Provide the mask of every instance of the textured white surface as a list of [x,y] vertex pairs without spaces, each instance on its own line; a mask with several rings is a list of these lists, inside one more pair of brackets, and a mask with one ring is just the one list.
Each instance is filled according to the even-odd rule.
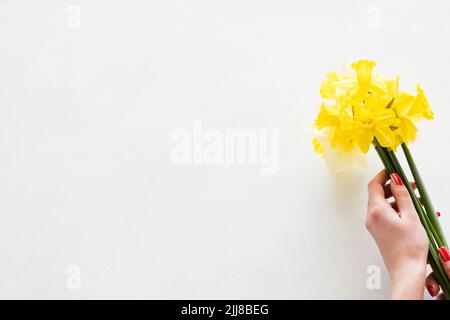
[[[443,212],[443,226],[448,231],[450,202],[448,154],[450,46],[449,1],[270,1],[260,0],[126,1],[113,0],[34,1],[0,0],[0,298],[324,298],[388,298],[388,280],[376,247],[364,227],[367,180],[381,168],[374,152],[369,155],[369,168],[335,175],[327,171],[322,161],[312,152],[308,132],[316,111],[319,85],[326,72],[358,58],[376,59],[380,73],[401,74],[406,87],[421,81],[438,119],[423,125],[420,138],[412,147],[437,208]],[[196,119],[208,128],[279,129],[279,169],[276,175],[261,175],[257,166],[176,165],[171,161],[172,133],[179,128],[191,128]],[[367,267],[375,264],[382,268],[381,290],[366,289]],[[73,264],[81,270],[81,288],[73,291],[66,283]],[[80,20],[72,20],[80,9]]]

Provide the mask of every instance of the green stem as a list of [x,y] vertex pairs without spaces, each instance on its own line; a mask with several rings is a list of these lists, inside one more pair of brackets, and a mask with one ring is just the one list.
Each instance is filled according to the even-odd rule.
[[430,231],[433,236],[430,240],[434,244],[438,244],[439,236],[438,232],[436,230],[433,225],[430,221],[422,205],[418,199],[414,191],[409,182],[408,178],[402,168],[394,152],[386,149],[386,152],[389,157],[397,170],[397,172],[400,176],[404,183],[412,199],[415,206],[416,210],[424,221],[422,224]]
[[375,139],[374,145],[377,152],[387,171],[389,175],[395,171],[391,164],[389,160],[381,149],[381,147]]
[[439,239],[438,243],[440,247],[443,246],[448,246],[443,231],[437,218],[436,213],[433,206],[429,195],[427,191],[424,183],[418,170],[414,160],[408,148],[404,142],[402,146],[403,151],[408,163],[415,181],[421,197],[427,214],[430,221],[433,225],[439,235]]

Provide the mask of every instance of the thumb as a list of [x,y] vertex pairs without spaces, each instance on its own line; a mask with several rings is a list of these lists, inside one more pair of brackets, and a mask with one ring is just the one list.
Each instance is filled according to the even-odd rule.
[[403,182],[400,176],[396,173],[392,173],[390,176],[391,183],[390,184],[391,192],[394,197],[400,213],[407,214],[411,213],[415,214],[415,209],[412,201],[408,191]]

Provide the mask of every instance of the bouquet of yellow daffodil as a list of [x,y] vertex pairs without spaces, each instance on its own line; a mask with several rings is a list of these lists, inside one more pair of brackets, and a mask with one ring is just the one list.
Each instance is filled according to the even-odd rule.
[[417,132],[416,122],[433,119],[434,115],[421,87],[417,84],[416,95],[399,90],[399,77],[385,78],[373,73],[375,61],[360,60],[351,65],[352,70],[343,74],[334,71],[327,74],[327,78],[322,84],[320,90],[321,96],[324,100],[314,124],[317,134],[313,141],[315,151],[322,154],[328,165],[337,171],[350,163],[354,162],[360,155],[367,153],[371,145],[373,145],[388,173],[398,173],[403,181],[409,181],[396,156],[397,148],[401,146],[418,189],[421,198],[421,202],[409,183],[405,183],[429,240],[429,262],[446,298],[450,300],[450,283],[444,271],[439,258],[438,249],[447,244],[431,201],[415,163],[408,148],[408,143],[414,140]]

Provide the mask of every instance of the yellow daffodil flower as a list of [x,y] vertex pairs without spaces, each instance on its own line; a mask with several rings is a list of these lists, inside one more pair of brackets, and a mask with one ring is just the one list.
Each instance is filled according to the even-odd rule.
[[[313,139],[314,150],[324,156],[328,165],[331,159],[338,159],[347,163],[349,159],[354,159],[358,152],[366,154],[375,140],[382,146],[394,150],[401,144],[415,140],[417,131],[416,122],[426,119],[433,119],[434,115],[421,87],[417,85],[417,94],[413,95],[399,90],[399,77],[383,79],[377,74],[372,73],[376,62],[365,60],[361,60],[351,64],[354,74],[340,73],[334,71],[327,74],[327,79],[321,83],[320,96],[327,101],[322,104],[314,125],[317,130],[322,131],[320,139]],[[330,156],[330,150],[336,150],[340,156]],[[352,157],[344,157],[345,153],[352,154]],[[333,167],[342,168],[341,164]]]
[[[387,89],[385,84],[378,75],[373,75],[373,69],[377,63],[367,60],[361,60],[350,65],[354,71],[355,75],[341,75],[337,80],[331,83],[338,90],[342,90],[348,94],[354,102],[362,102],[367,94],[370,92],[374,92],[378,94],[384,94]],[[337,77],[329,78],[329,82]]]
[[329,106],[328,106],[324,103],[322,103],[319,114],[315,121],[315,125],[318,129],[322,129],[322,128],[331,126],[335,126],[339,124],[340,115],[340,111],[337,105]]
[[387,95],[381,96],[370,94],[365,100],[364,106],[361,106],[355,109],[355,118],[360,127],[359,131],[355,138],[362,152],[367,153],[375,137],[383,147],[392,147],[395,140],[395,135],[391,128],[391,127],[395,122],[395,114],[393,110],[386,108],[391,102],[391,101]]
[[418,121],[424,119],[425,119],[429,120],[434,119],[434,114],[430,107],[430,106],[422,88],[421,88],[419,84],[417,84],[416,89],[417,93],[410,111],[411,116],[415,118]]

